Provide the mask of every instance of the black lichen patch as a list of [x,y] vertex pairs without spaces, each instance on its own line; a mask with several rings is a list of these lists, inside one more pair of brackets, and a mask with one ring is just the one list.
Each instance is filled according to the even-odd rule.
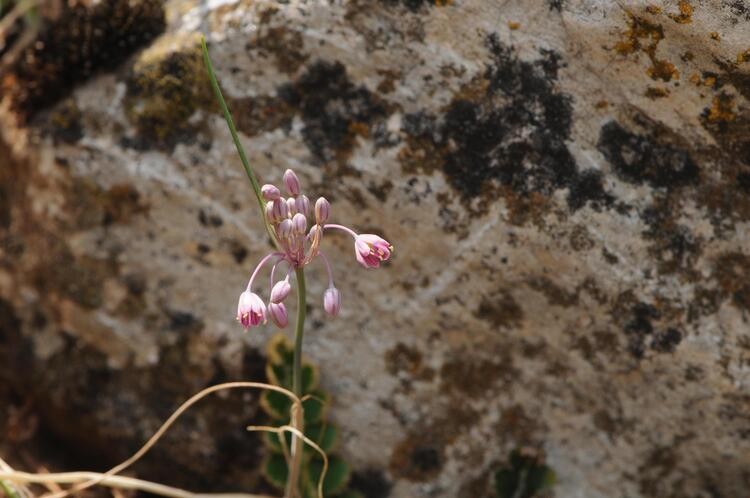
[[488,321],[493,327],[500,328],[509,328],[516,327],[520,324],[524,317],[523,310],[511,294],[502,290],[490,295],[483,297],[475,314],[477,318]]
[[404,374],[414,379],[428,381],[432,379],[434,375],[434,370],[424,364],[423,357],[420,351],[403,343],[398,343],[396,346],[386,352],[385,357],[386,369],[392,375]]
[[170,149],[179,142],[188,142],[194,139],[199,126],[190,122],[189,118],[199,109],[214,109],[214,103],[209,84],[203,65],[201,53],[196,44],[194,49],[182,52],[146,53],[130,67],[126,80],[126,93],[124,104],[127,117],[137,130],[137,137],[128,140],[128,144],[137,148],[163,148]]
[[451,395],[462,396],[469,398],[480,398],[498,383],[505,385],[509,384],[519,377],[520,373],[513,365],[512,357],[508,354],[503,355],[492,360],[486,360],[461,356],[444,363],[440,370],[441,386],[441,392]]
[[654,306],[642,302],[638,302],[629,310],[630,316],[624,327],[624,330],[629,340],[628,349],[633,356],[639,359],[644,356],[647,337],[653,334],[654,329],[652,321],[660,317],[659,313]]
[[699,273],[694,269],[702,252],[702,239],[694,235],[687,226],[678,223],[674,217],[681,211],[671,197],[657,197],[653,204],[644,210],[641,214],[643,220],[649,227],[643,234],[645,238],[652,242],[649,251],[659,263],[658,269],[661,274],[679,273],[688,279],[693,280],[700,278]]
[[564,6],[565,2],[565,0],[547,0],[550,10],[554,10],[558,12],[561,12]]
[[354,490],[359,492],[366,498],[388,498],[391,493],[392,483],[387,479],[382,471],[375,469],[366,469],[359,471],[355,471],[352,475],[349,487]]
[[399,156],[406,171],[429,171],[439,168],[467,205],[480,210],[500,195],[523,202],[536,194],[546,197],[561,189],[569,189],[568,206],[574,211],[590,203],[595,209],[610,204],[613,200],[604,190],[600,174],[592,171],[580,173],[566,142],[570,136],[572,113],[572,98],[558,90],[556,84],[561,61],[554,51],[543,51],[537,61],[521,61],[512,49],[503,45],[495,35],[490,35],[486,43],[492,59],[484,75],[461,92],[439,117],[418,113],[405,116],[403,130],[409,137]]
[[677,328],[667,328],[666,330],[658,332],[654,337],[651,346],[656,352],[665,353],[669,353],[674,352],[678,344],[682,341],[683,335]]
[[673,189],[698,183],[700,176],[699,168],[687,151],[668,144],[661,144],[652,137],[635,134],[622,127],[619,123],[613,121],[604,125],[601,130],[597,146],[599,150],[613,166],[618,176],[625,181],[635,184],[648,184],[655,188]]
[[657,308],[657,306],[637,300],[631,292],[624,292],[618,298],[612,313],[616,320],[620,322],[628,340],[627,348],[631,355],[639,360],[643,359],[648,348],[657,353],[673,353],[685,335],[677,328],[669,326],[664,327],[661,323],[673,318],[673,312],[666,307]]
[[734,16],[738,17],[732,20],[736,23],[742,19],[745,21],[750,21],[750,7],[745,0],[723,0],[722,5],[727,8]]
[[356,86],[349,78],[345,68],[341,63],[335,62],[317,61],[311,65],[303,75],[293,83],[282,86],[278,91],[282,101],[299,113],[304,124],[302,134],[304,141],[318,164],[323,164],[333,161],[342,162],[346,160],[354,147],[357,136],[369,136],[371,125],[387,115],[387,106],[363,85]]
[[81,119],[81,113],[73,99],[67,99],[59,104],[46,117],[43,112],[39,116],[43,119],[34,119],[42,124],[42,128],[45,134],[52,137],[56,144],[63,143],[73,144],[83,137],[83,129]]
[[445,461],[444,449],[436,444],[431,439],[416,437],[406,439],[395,448],[392,455],[390,465],[391,472],[398,477],[415,482],[425,482],[438,475]]
[[112,0],[89,5],[85,2],[61,2],[62,11],[59,17],[42,30],[37,40],[23,51],[15,64],[5,74],[0,85],[0,94],[9,98],[13,109],[23,118],[27,118],[62,98],[76,85],[86,80],[97,71],[114,68],[135,50],[150,41],[163,31],[165,26],[163,2],[156,0]]
[[412,12],[417,12],[429,6],[443,6],[451,4],[453,0],[379,0],[384,4],[393,6],[401,4]]
[[273,57],[277,67],[281,71],[287,74],[292,74],[298,70],[307,59],[309,57],[300,50],[303,48],[304,42],[303,37],[299,31],[289,29],[283,26],[277,26],[273,27],[263,27],[261,33],[256,40],[254,44],[248,44],[247,49],[257,47],[267,55]]
[[576,292],[571,292],[561,287],[549,278],[542,276],[538,276],[529,279],[528,284],[531,288],[543,294],[547,299],[550,304],[563,307],[570,307],[578,304],[578,296]]
[[716,260],[714,266],[713,276],[723,297],[730,299],[735,306],[746,311],[750,311],[750,256],[739,252],[729,252],[719,256]]

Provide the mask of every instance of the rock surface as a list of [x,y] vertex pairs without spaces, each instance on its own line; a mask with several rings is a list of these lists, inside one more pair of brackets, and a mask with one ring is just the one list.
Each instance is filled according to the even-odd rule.
[[[750,484],[750,8],[742,1],[500,0],[303,2],[170,0],[166,3],[114,1],[67,12],[29,58],[3,75],[0,193],[0,378],[14,389],[13,402],[29,399],[47,435],[87,462],[113,463],[139,446],[178,403],[202,387],[226,379],[263,378],[262,349],[271,327],[244,335],[232,318],[237,296],[257,260],[269,249],[246,179],[204,77],[196,33],[207,32],[212,56],[252,163],[263,181],[278,182],[285,167],[298,170],[306,190],[331,199],[336,221],[382,234],[396,245],[396,257],[381,271],[356,268],[349,239],[325,238],[345,305],[338,321],[322,314],[323,268],[310,270],[311,307],[305,350],[321,367],[323,382],[336,399],[330,415],[342,428],[341,451],[356,469],[355,484],[369,497],[487,497],[490,476],[513,447],[538,447],[558,476],[557,497],[745,497]],[[257,396],[247,394],[206,402],[188,416],[137,473],[194,489],[264,489],[255,470],[261,457],[257,439],[243,432],[257,414]],[[94,28],[83,42],[64,29],[74,23]]]

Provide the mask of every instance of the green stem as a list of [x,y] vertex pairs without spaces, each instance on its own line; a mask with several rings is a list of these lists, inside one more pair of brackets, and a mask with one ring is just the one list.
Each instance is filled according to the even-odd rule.
[[204,62],[215,97],[218,102],[232,137],[241,161],[247,175],[252,185],[266,229],[275,246],[278,248],[279,245],[273,229],[266,219],[265,212],[265,202],[262,195],[260,186],[247,158],[244,148],[241,143],[234,123],[230,112],[224,98],[211,63],[204,35],[201,37],[201,44]]
[[[295,269],[297,285],[297,314],[295,328],[295,341],[293,363],[293,392],[299,398],[303,397],[302,372],[302,352],[306,306],[306,287],[303,267]],[[292,440],[291,462],[285,497],[292,498],[299,496],[299,481],[301,469],[303,446],[303,440],[293,435]],[[304,433],[304,414],[301,406],[294,405],[292,410],[291,417],[292,426]]]
[[295,271],[298,287],[297,292],[297,314],[295,330],[294,362],[293,365],[293,390],[294,394],[301,398],[304,393],[302,391],[302,374],[301,361],[303,340],[305,316],[306,316],[306,289],[304,272],[303,268],[297,268]]

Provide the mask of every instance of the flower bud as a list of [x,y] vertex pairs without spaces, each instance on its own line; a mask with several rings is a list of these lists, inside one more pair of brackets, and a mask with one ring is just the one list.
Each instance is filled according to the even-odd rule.
[[330,203],[323,196],[317,199],[315,206],[315,213],[316,223],[320,225],[324,224],[328,220],[330,213]]
[[288,280],[284,279],[276,283],[273,287],[271,291],[271,303],[280,303],[287,298],[291,291],[291,286]]
[[297,212],[304,214],[305,216],[309,216],[310,204],[308,197],[303,194],[296,198],[295,204]]
[[331,285],[324,293],[324,308],[327,313],[332,316],[338,316],[341,306],[341,298],[339,290]]
[[274,208],[279,220],[282,220],[288,218],[288,208],[285,200],[280,198],[274,201]]
[[300,191],[300,183],[298,178],[296,174],[291,169],[287,169],[283,176],[283,181],[287,191],[290,195],[295,196],[299,195]]
[[298,235],[304,235],[307,230],[307,219],[302,213],[298,213],[293,216],[292,220],[293,228],[294,232]]
[[268,221],[272,224],[277,223],[279,220],[274,205],[275,201],[267,201],[265,208],[265,214]]
[[292,197],[290,197],[286,199],[286,204],[287,208],[288,216],[292,217],[296,214],[298,213],[296,201],[296,199]]
[[288,240],[292,236],[293,232],[293,225],[290,219],[286,218],[280,222],[277,228],[277,234],[280,240]]
[[272,321],[280,328],[285,328],[288,324],[288,314],[285,305],[282,303],[270,303],[268,306],[268,313]]
[[261,187],[261,192],[264,199],[268,201],[272,201],[277,199],[281,196],[280,190],[275,186],[270,184],[266,184]]

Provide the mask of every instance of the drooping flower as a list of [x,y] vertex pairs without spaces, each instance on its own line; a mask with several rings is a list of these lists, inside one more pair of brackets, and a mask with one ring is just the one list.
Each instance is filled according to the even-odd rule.
[[358,262],[368,268],[378,268],[381,262],[389,259],[393,249],[392,245],[383,238],[373,234],[359,234],[355,240],[355,255]]
[[244,328],[254,327],[266,322],[266,307],[260,296],[247,290],[241,293],[238,304],[237,319]]

